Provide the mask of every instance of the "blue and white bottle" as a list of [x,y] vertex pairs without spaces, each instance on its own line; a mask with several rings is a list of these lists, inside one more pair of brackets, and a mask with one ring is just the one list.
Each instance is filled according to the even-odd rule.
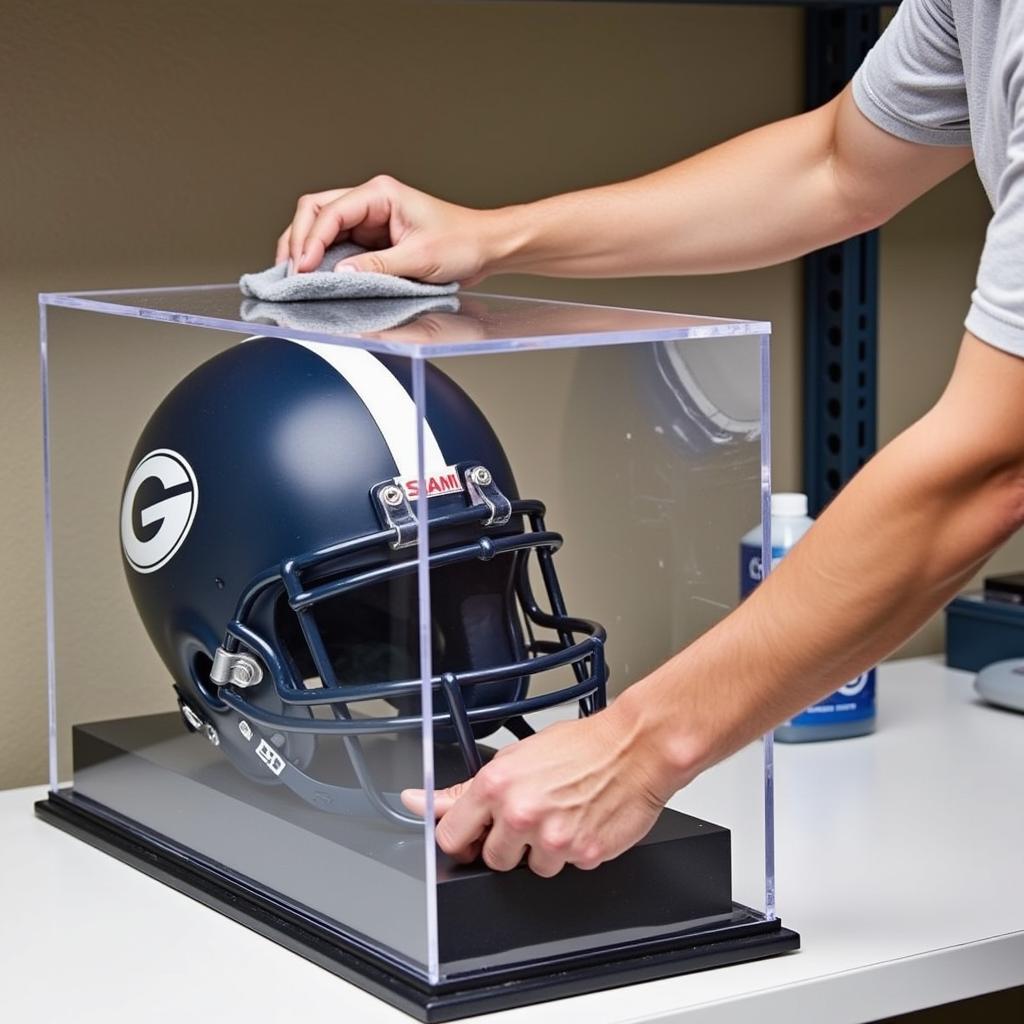
[[[875,669],[871,668],[830,695],[781,725],[775,731],[775,739],[784,742],[800,742],[850,737],[872,733],[875,728]],[[807,495],[797,493],[777,493],[771,497],[771,545],[772,567],[776,564],[814,523],[808,515]],[[762,579],[761,528],[759,524],[742,538],[740,549],[740,594],[745,598]]]

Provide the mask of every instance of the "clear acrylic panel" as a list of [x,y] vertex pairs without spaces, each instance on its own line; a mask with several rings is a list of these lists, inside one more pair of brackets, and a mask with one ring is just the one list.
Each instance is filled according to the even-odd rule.
[[[353,394],[335,387],[334,359],[346,357],[354,377],[376,358],[348,347],[291,342],[63,308],[48,308],[47,356],[55,725],[55,785],[71,783],[74,799],[272,894],[422,976],[428,976],[433,929],[428,929],[424,824],[405,815],[396,793],[423,784],[416,548],[401,555],[413,571],[387,586],[369,584],[333,595],[323,589],[364,572],[365,549],[341,553],[329,548],[379,532],[364,485],[358,510],[346,509],[355,468],[372,470],[390,451],[379,436],[343,448]],[[399,714],[379,700],[305,706],[279,699],[277,690],[293,685],[292,699],[358,685],[371,692],[389,679],[406,683],[399,705],[407,726],[397,733],[372,732],[378,720]],[[416,416],[412,398],[406,396],[407,416],[393,421],[389,442],[405,450],[409,475],[416,471]],[[209,682],[218,649],[237,638],[230,705]],[[262,681],[245,687],[246,662],[236,654],[254,653]],[[392,356],[395,376],[411,382],[411,360]],[[284,653],[278,666],[261,649],[268,642]],[[350,715],[365,731],[340,733]]]
[[434,845],[432,828],[405,810],[397,793],[465,779],[498,747],[535,728],[600,708],[605,671],[610,699],[723,617],[738,602],[738,539],[760,520],[768,498],[767,324],[466,293],[437,299],[272,305],[242,301],[233,285],[43,296],[53,790],[285,902],[374,955],[432,984],[679,933],[709,936],[773,916],[771,742],[746,748],[675,796],[671,812],[632,861],[542,881],[522,867],[506,875],[452,864]]
[[[546,510],[540,528],[560,534],[551,564],[568,616],[600,623],[608,633],[604,652],[610,695],[640,679],[717,622],[737,603],[738,539],[761,519],[762,477],[761,338],[760,334],[442,358],[433,363],[472,396],[502,443],[521,499],[542,502]],[[758,742],[712,770],[676,797],[671,806],[689,818],[675,821],[684,833],[699,818],[704,836],[717,825],[731,841],[731,892],[700,882],[696,894],[689,876],[707,865],[687,852],[693,837],[673,834],[668,821],[660,822],[662,851],[649,848],[633,867],[606,865],[604,878],[581,873],[560,880],[559,888],[520,869],[516,885],[505,879],[478,897],[483,905],[500,906],[501,928],[486,914],[479,934],[466,937],[466,921],[445,914],[446,892],[464,870],[439,859],[441,970],[451,980],[503,965],[581,954],[597,945],[656,938],[685,929],[710,933],[750,919],[747,908],[766,913],[765,750]],[[578,680],[578,666],[566,665],[533,677],[531,693],[570,688]],[[526,717],[535,728],[577,715],[574,701]],[[531,567],[532,591],[547,610],[550,600],[535,558]],[[491,747],[514,741],[505,730],[481,741]]]

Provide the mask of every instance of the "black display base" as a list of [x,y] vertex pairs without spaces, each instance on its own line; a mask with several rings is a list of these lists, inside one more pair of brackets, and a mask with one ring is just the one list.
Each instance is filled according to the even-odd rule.
[[[389,825],[365,803],[365,815],[326,813],[303,802],[282,786],[261,786],[242,776],[206,739],[186,733],[177,715],[157,715],[82,724],[73,728],[74,795],[120,823],[222,867],[291,906],[299,906],[355,940],[404,962],[423,963],[426,957],[425,852],[422,827]],[[729,828],[666,809],[646,836],[623,855],[592,872],[568,870],[544,880],[523,867],[499,874],[482,864],[459,865],[437,851],[438,957],[450,976],[587,950],[617,941],[731,924],[734,918],[731,881],[731,837]],[[418,738],[410,744],[364,742],[362,752],[381,777],[401,767],[401,760],[422,760]],[[347,777],[344,755],[323,759],[316,772],[341,785],[363,806],[358,780]],[[435,768],[444,786],[462,777],[451,769],[451,751],[442,746],[435,751]],[[280,866],[303,863],[300,879]],[[402,788],[397,778],[387,779],[389,791]],[[280,864],[264,853],[281,851]]]
[[716,926],[711,940],[707,929],[610,944],[585,952],[576,952],[538,962],[482,968],[430,986],[419,975],[312,920],[301,909],[231,873],[187,856],[150,834],[113,819],[87,799],[65,790],[35,804],[37,816],[288,948],[421,1021],[440,1022],[613,987],[768,957],[800,948],[798,934],[735,904],[732,923]]

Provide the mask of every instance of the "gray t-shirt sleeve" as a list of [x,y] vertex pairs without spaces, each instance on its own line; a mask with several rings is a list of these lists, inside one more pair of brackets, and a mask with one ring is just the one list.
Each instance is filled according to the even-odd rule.
[[867,118],[889,133],[909,141],[935,145],[969,145],[971,141],[966,87],[962,59],[949,0],[904,0],[892,20],[853,78],[853,97],[858,107]]
[[989,344],[1024,357],[1024,175],[1024,34],[1024,9],[1018,8],[1012,18],[1014,30],[1000,51],[1000,67],[993,70],[993,79],[997,74],[1005,96],[1009,125],[1006,147],[1006,163],[999,176],[993,199],[994,213],[988,227],[970,310],[964,324],[970,332]]
[[[969,145],[971,141],[967,84],[950,0],[904,0],[892,21],[853,78],[853,98],[864,116],[889,133],[912,142],[936,145]],[[1005,105],[1009,123],[1005,154],[986,153],[980,168],[994,206],[965,327],[990,345],[1024,357],[1024,173],[1024,8],[1022,4],[1000,18],[999,38],[975,39],[973,57],[976,78],[978,60],[990,62],[989,88],[1000,90],[999,106]]]

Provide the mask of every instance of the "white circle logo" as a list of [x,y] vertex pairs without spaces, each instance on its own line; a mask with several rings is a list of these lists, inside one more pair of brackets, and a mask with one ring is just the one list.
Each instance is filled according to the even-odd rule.
[[[128,480],[122,502],[120,523],[122,547],[128,563],[139,573],[148,573],[158,570],[172,558],[185,540],[194,521],[198,503],[198,487],[196,477],[189,463],[179,453],[166,449],[158,449],[146,455],[139,463]],[[152,486],[147,488],[146,504],[136,512],[136,504],[143,487],[151,480],[158,481],[162,489]],[[141,526],[143,537],[137,532],[136,523]]]
[[867,684],[870,672],[866,672],[839,688],[838,693],[849,697],[856,696],[864,690]]

